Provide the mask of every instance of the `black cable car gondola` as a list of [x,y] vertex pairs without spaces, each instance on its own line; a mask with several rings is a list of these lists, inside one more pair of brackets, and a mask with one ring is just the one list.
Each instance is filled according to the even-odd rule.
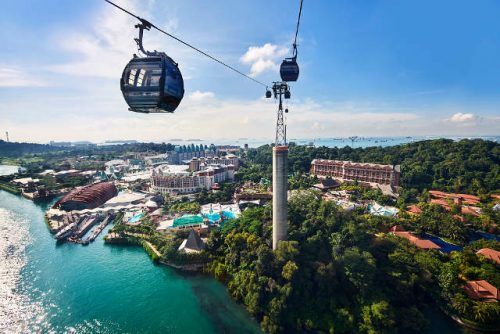
[[297,81],[299,74],[299,67],[296,60],[296,54],[294,57],[290,58],[285,58],[282,63],[280,67],[280,74],[282,81],[289,82],[293,82]]
[[142,43],[143,29],[149,30],[152,26],[148,21],[141,19],[141,24],[135,25],[139,29],[139,38],[135,39],[139,49],[146,57],[140,57],[136,56],[128,63],[123,72],[120,84],[122,93],[131,111],[145,113],[173,113],[180,103],[184,95],[184,85],[182,76],[177,64],[163,52],[151,52],[144,50]]
[[293,44],[293,56],[290,58],[285,58],[282,63],[280,67],[280,74],[282,81],[289,82],[293,82],[297,81],[299,74],[299,67],[297,63],[297,40],[301,15],[302,12],[303,0],[301,0],[300,3],[299,13],[296,27],[295,38]]

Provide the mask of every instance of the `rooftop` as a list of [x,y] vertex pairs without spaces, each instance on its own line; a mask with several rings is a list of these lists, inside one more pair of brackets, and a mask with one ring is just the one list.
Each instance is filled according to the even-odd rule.
[[464,286],[465,291],[470,298],[477,300],[499,300],[499,296],[498,289],[489,283],[485,280],[479,280],[477,281],[467,281]]
[[407,211],[409,214],[418,215],[422,213],[422,210],[416,205],[414,204],[407,207]]
[[483,256],[486,258],[491,260],[497,264],[499,264],[500,266],[500,252],[493,249],[488,248],[484,248],[479,250],[475,253]]
[[430,190],[429,193],[431,196],[441,198],[460,199],[465,201],[467,203],[471,204],[475,204],[479,203],[480,200],[478,196],[471,195],[467,194],[453,193],[448,193],[440,191],[434,190]]
[[39,179],[32,179],[31,177],[27,177],[25,178],[21,178],[12,180],[12,182],[19,183],[25,185],[26,185],[33,182],[39,182]]
[[410,232],[405,231],[401,226],[394,226],[394,227],[390,229],[393,234],[406,239],[413,244],[419,248],[426,249],[439,249],[442,248],[435,243],[430,240],[421,239],[414,235]]

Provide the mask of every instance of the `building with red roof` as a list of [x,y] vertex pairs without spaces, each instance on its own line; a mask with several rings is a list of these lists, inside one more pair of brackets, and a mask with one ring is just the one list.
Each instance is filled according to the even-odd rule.
[[488,248],[484,248],[477,251],[476,254],[483,256],[488,259],[494,262],[499,265],[500,265],[500,252],[493,249]]
[[117,195],[118,193],[117,189],[112,182],[101,182],[74,189],[54,204],[54,208],[58,208],[66,211],[90,209],[96,208]]
[[422,249],[440,249],[441,247],[436,244],[432,241],[430,240],[422,239],[414,235],[413,233],[405,231],[403,227],[399,226],[393,226],[390,231],[395,235],[406,239],[409,241],[409,242]]
[[406,212],[411,215],[420,215],[422,213],[422,209],[421,209],[416,205],[414,204],[407,207],[407,211]]
[[477,196],[465,194],[448,193],[440,191],[434,190],[429,191],[429,193],[433,198],[442,199],[450,199],[454,200],[455,203],[459,204],[466,203],[464,204],[474,205],[479,204],[480,200],[481,199]]
[[463,214],[467,214],[475,216],[479,216],[480,215],[481,209],[477,207],[469,206],[463,206],[461,209],[461,213]]
[[451,207],[449,201],[445,199],[431,199],[430,202],[432,204],[439,205],[449,210]]
[[347,181],[357,181],[361,183],[388,185],[392,187],[399,187],[400,169],[400,165],[387,165],[368,163],[359,163],[348,161],[318,159],[314,159],[311,163],[311,174],[321,178],[322,177],[331,177],[342,182]]
[[495,301],[499,300],[499,294],[498,289],[483,279],[478,281],[467,281],[464,286],[465,291],[469,297],[476,300],[487,301]]

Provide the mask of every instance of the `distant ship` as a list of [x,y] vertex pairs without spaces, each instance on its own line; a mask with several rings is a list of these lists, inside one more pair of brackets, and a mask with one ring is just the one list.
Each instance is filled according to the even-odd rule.
[[189,139],[186,141],[192,141],[196,142],[199,141],[203,141],[200,139]]

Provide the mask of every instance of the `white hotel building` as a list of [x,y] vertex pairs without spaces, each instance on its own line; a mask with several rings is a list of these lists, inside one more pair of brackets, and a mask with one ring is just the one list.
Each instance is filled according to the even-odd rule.
[[233,164],[226,165],[202,165],[198,159],[193,159],[189,165],[163,165],[156,168],[153,172],[151,179],[151,191],[156,193],[169,194],[173,195],[194,193],[205,189],[209,189],[217,183],[234,180],[234,174],[235,168]]

